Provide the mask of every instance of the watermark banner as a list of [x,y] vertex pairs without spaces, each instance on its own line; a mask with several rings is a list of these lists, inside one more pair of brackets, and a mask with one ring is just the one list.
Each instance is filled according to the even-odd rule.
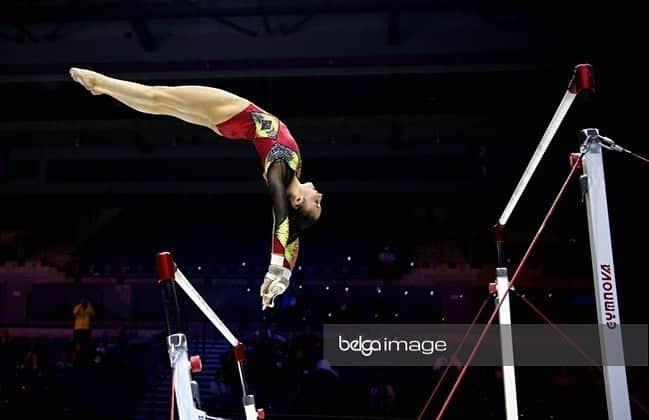
[[[590,366],[594,365],[621,366],[648,366],[648,326],[644,324],[617,325],[611,329],[607,325],[587,324],[558,324],[561,333],[548,324],[519,324],[510,326],[490,325],[471,363],[475,366]],[[464,365],[485,326],[480,324],[472,326],[456,324],[325,324],[323,333],[324,357],[334,366],[425,366]],[[502,352],[501,340],[511,341],[514,352]],[[605,341],[615,350],[602,355],[602,345]]]

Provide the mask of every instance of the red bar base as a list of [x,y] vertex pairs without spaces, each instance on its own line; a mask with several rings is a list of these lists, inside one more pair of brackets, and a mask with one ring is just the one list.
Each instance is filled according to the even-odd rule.
[[592,72],[592,66],[589,64],[581,64],[575,67],[575,72],[573,78],[570,83],[569,90],[572,94],[577,94],[583,90],[590,90],[594,89],[593,77]]
[[582,163],[579,157],[580,157],[580,154],[578,153],[571,153],[570,156],[569,160],[570,162],[570,167],[571,167],[576,164],[575,163],[578,159],[579,161],[579,162],[577,166],[578,170],[582,168]]
[[174,260],[169,252],[161,252],[156,255],[156,270],[158,282],[169,281],[174,279],[174,275],[176,270]]
[[496,242],[504,242],[504,226],[499,223],[494,226],[494,238]]
[[193,355],[195,356],[191,356],[190,360],[191,370],[192,373],[198,373],[202,371],[202,362],[199,355]]
[[244,361],[246,360],[246,358],[244,346],[241,342],[234,347],[234,350],[235,358],[237,362]]

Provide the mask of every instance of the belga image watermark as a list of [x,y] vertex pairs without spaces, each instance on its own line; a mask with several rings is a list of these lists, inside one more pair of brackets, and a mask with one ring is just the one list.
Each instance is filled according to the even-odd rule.
[[[648,325],[644,324],[621,325],[617,328],[612,329],[606,325],[589,324],[549,325],[545,324],[491,325],[438,324],[324,324],[324,356],[333,366],[439,366],[445,364],[462,365],[469,357],[480,336],[481,343],[472,357],[471,364],[477,366],[589,366],[594,363],[611,366],[647,366]],[[620,347],[619,351],[602,354],[602,344],[608,342]],[[501,339],[512,343],[512,347],[501,347]],[[556,327],[561,328],[562,334],[557,333]],[[571,338],[569,343],[565,337]]]
[[441,352],[447,351],[447,342],[444,340],[415,340],[389,339],[385,337],[381,339],[370,339],[364,338],[360,335],[354,339],[347,339],[340,335],[338,337],[338,349],[342,352],[357,352],[366,357],[371,357],[374,352],[409,352],[420,353],[424,355],[430,355]]

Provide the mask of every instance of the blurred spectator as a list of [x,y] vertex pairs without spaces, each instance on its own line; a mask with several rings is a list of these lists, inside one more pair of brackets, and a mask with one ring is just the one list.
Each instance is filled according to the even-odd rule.
[[300,363],[299,368],[306,369],[311,369],[320,358],[323,355],[319,354],[321,347],[321,340],[313,331],[311,325],[309,323],[305,324],[303,333],[296,338],[296,343],[301,352],[301,360],[297,363]]
[[99,340],[95,348],[95,353],[93,358],[93,362],[97,365],[104,365],[106,361],[106,356],[107,350],[106,345],[103,340]]
[[314,369],[304,378],[304,384],[302,388],[301,403],[308,412],[329,415],[335,414],[340,412],[342,399],[344,395],[339,375],[330,365],[327,360],[321,359],[316,362]]
[[394,278],[398,275],[397,259],[396,255],[390,246],[386,246],[377,254],[377,274],[384,282],[385,286],[390,287]]
[[39,355],[37,350],[36,341],[30,341],[29,346],[23,358],[22,363],[20,366],[23,369],[28,372],[37,372],[39,369]]
[[210,392],[213,394],[214,402],[211,407],[216,410],[223,409],[227,409],[233,407],[236,400],[232,386],[227,381],[223,369],[217,369],[214,378],[210,384]]
[[395,392],[393,386],[387,382],[387,380],[383,371],[379,370],[376,375],[375,382],[370,386],[369,393],[369,402],[368,407],[370,415],[374,415],[387,417],[392,415],[395,407]]
[[92,331],[92,323],[95,316],[95,312],[93,307],[86,297],[82,296],[79,303],[73,308],[74,322],[74,329],[73,327],[75,349],[77,353],[77,362],[82,364],[86,362],[89,355],[89,348]]
[[10,338],[8,330],[4,329],[0,331],[0,396],[3,396],[8,390],[8,383],[10,376],[10,362],[12,356],[10,346]]

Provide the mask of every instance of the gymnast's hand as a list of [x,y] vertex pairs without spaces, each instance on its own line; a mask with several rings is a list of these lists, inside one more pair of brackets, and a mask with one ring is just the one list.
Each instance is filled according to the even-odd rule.
[[260,294],[262,298],[262,310],[274,307],[274,301],[276,297],[283,293],[288,287],[290,283],[291,270],[278,265],[271,264],[269,267],[260,290]]
[[100,77],[100,74],[93,71],[73,67],[70,70],[70,74],[73,80],[79,83],[94,95],[100,95],[103,93],[98,90],[97,85],[98,78]]

